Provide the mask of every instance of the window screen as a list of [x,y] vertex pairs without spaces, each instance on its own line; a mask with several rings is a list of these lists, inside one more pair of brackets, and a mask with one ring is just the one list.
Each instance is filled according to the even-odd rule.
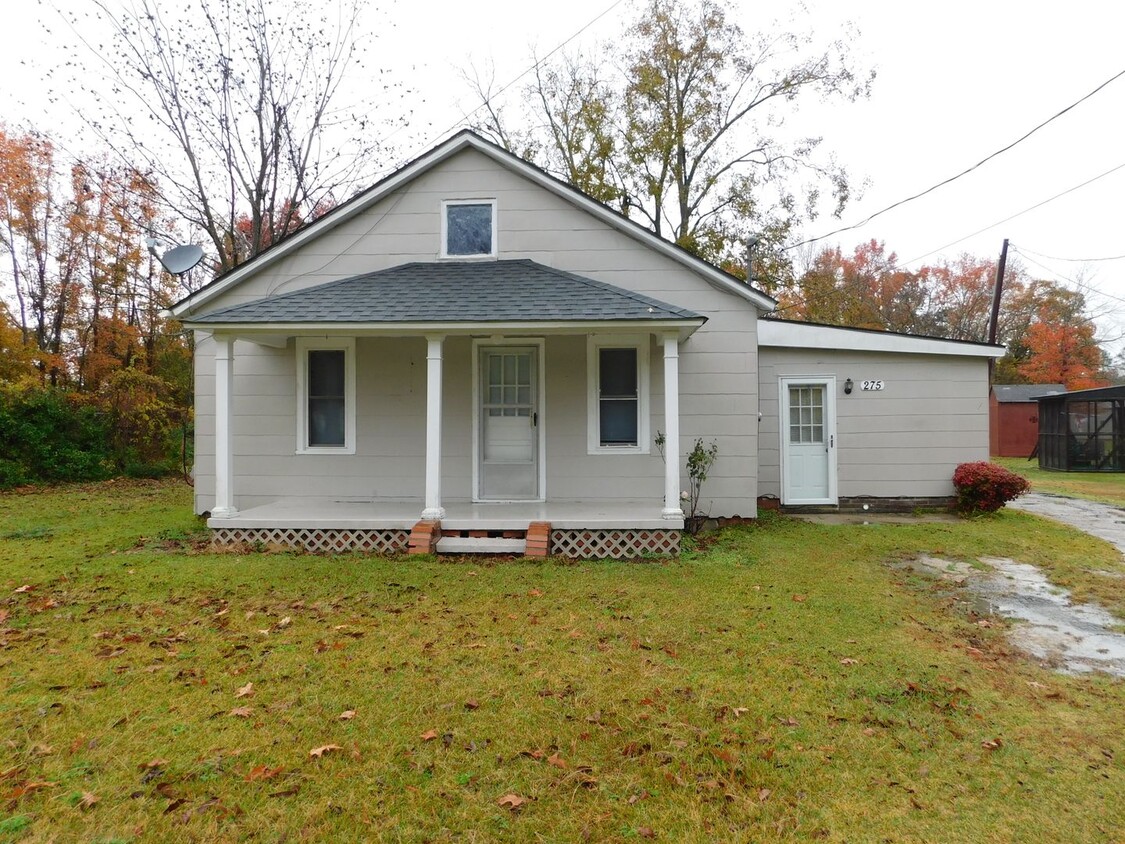
[[451,256],[460,255],[491,255],[493,250],[493,206],[489,204],[452,204],[446,206],[446,254]]
[[599,348],[599,438],[601,446],[638,446],[639,407],[637,348]]
[[345,447],[345,358],[346,354],[343,349],[309,350],[308,358],[308,447]]

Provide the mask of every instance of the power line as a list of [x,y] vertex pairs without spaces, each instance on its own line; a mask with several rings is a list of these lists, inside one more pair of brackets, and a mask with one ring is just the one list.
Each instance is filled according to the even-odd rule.
[[1065,114],[1125,74],[1125,70],[1122,70],[1079,99],[1039,124],[1015,141],[985,157],[980,161],[957,174],[946,179],[918,193],[898,201],[872,214],[860,222],[840,228],[823,235],[801,241],[784,249],[792,249],[828,238],[841,233],[861,227],[885,213],[924,196],[967,175],[989,161],[1010,150],[1052,122]]
[[1081,290],[1084,289],[1101,296],[1121,302],[1125,302],[1125,298],[1107,292],[1087,282],[1078,280],[1063,274],[1044,264],[1029,255],[1026,250],[1014,244],[1010,244],[1011,248],[1025,259],[1062,280],[1069,282]]
[[953,246],[1041,207],[1051,202],[1125,168],[1125,162],[1096,176],[1005,218],[916,257],[902,263],[903,267]]
[[1049,260],[1080,263],[1090,263],[1120,260],[1125,259],[1125,254],[1112,256],[1089,258],[1073,258],[1053,256],[1042,253],[1022,247],[1024,253],[1030,253]]

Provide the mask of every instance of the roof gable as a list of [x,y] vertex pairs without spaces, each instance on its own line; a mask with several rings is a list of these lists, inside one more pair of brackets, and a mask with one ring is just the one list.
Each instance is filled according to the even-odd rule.
[[379,324],[429,322],[474,323],[572,321],[703,321],[703,316],[643,295],[526,260],[505,260],[490,262],[471,261],[415,262],[218,310],[186,322],[216,327],[234,325],[374,323]]
[[365,211],[389,195],[464,149],[475,149],[499,165],[524,177],[647,247],[667,257],[701,277],[716,288],[748,300],[761,310],[771,311],[777,303],[769,296],[676,245],[657,236],[647,229],[533,165],[468,130],[463,130],[314,222],[261,253],[253,259],[221,276],[171,307],[172,316],[184,319],[200,311],[210,301],[310,242]]

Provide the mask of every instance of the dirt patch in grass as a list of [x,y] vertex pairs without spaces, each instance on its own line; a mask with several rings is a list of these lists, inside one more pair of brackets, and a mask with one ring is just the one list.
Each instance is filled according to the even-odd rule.
[[[1121,684],[1102,679],[1057,677],[1013,656],[1002,634],[949,611],[932,582],[884,567],[884,560],[916,554],[1015,556],[1036,520],[1020,515],[951,524],[825,527],[776,518],[725,531],[675,562],[635,564],[512,561],[496,564],[282,554],[200,554],[161,544],[196,530],[185,488],[159,486],[4,497],[0,514],[8,533],[42,524],[51,536],[0,540],[0,719],[7,742],[0,746],[0,835],[23,841],[72,840],[396,840],[610,841],[865,840],[1112,840],[1125,809]],[[1038,543],[1042,556],[1077,536],[1061,528]]]

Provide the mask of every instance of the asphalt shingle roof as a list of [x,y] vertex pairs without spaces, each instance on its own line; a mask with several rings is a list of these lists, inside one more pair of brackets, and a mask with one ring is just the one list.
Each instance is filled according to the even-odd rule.
[[592,321],[613,320],[701,320],[701,315],[642,295],[527,260],[496,261],[410,263],[224,309],[192,318],[190,322],[213,324],[284,323],[335,323]]
[[1023,384],[1019,385],[993,385],[993,391],[998,403],[1027,402],[1033,402],[1036,397],[1065,392],[1066,388],[1061,384]]

